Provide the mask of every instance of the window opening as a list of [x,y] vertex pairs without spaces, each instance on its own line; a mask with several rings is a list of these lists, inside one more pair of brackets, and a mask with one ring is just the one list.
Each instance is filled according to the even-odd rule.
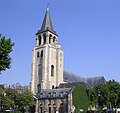
[[52,85],[52,89],[54,89],[54,85]]
[[49,113],[51,113],[51,107],[49,107]]
[[39,57],[39,52],[37,52],[37,57]]
[[41,45],[41,36],[39,36],[39,45]]
[[44,33],[44,45],[46,42],[46,37]]
[[55,36],[53,39],[53,44],[55,41]]
[[37,87],[38,87],[38,91],[39,93],[41,89],[41,85],[39,83]]
[[54,74],[54,65],[51,65],[51,75],[53,78]]
[[43,57],[43,51],[41,51],[41,57]]
[[52,35],[50,33],[49,38],[49,45],[51,43],[51,39]]
[[42,113],[42,107],[40,107],[40,113]]

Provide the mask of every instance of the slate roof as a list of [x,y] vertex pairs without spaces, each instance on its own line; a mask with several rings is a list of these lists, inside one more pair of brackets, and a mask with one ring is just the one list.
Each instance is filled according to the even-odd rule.
[[63,98],[67,97],[70,92],[71,92],[73,88],[60,88],[56,89],[44,89],[38,93],[37,97],[39,98],[37,99],[51,98]]
[[57,35],[55,31],[54,30],[50,16],[49,9],[47,8],[44,18],[40,31],[39,29],[37,33],[36,34],[36,35],[43,32],[48,31],[49,31],[55,34],[56,35]]
[[59,88],[68,88],[73,87],[77,84],[83,85],[86,89],[89,89],[90,88],[86,82],[75,82],[71,83],[61,83],[59,86]]

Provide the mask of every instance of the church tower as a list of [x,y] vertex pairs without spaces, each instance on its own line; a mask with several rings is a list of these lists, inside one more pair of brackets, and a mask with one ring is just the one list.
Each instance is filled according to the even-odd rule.
[[54,30],[50,16],[49,10],[47,7],[43,22],[41,28],[36,34],[36,46],[33,48],[32,53],[32,59],[31,76],[31,93],[32,91],[34,95],[35,94],[43,89],[53,89],[59,86],[60,83],[63,83],[63,52],[61,48],[61,46],[58,42],[58,36],[56,32]]

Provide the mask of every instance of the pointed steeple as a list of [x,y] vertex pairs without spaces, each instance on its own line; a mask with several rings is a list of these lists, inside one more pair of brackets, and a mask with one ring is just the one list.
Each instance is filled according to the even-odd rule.
[[37,33],[36,34],[36,35],[42,32],[49,31],[55,34],[56,35],[57,35],[55,31],[54,30],[50,16],[49,9],[48,7],[46,10],[46,11],[42,25],[40,31],[39,29]]

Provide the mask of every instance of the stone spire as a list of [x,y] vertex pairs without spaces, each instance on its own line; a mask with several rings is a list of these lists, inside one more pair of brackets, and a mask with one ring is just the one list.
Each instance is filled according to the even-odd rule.
[[37,33],[36,34],[36,35],[42,32],[49,31],[55,34],[56,35],[57,35],[55,31],[54,30],[50,16],[49,9],[48,7],[46,10],[46,11],[42,25],[40,31],[39,29]]

